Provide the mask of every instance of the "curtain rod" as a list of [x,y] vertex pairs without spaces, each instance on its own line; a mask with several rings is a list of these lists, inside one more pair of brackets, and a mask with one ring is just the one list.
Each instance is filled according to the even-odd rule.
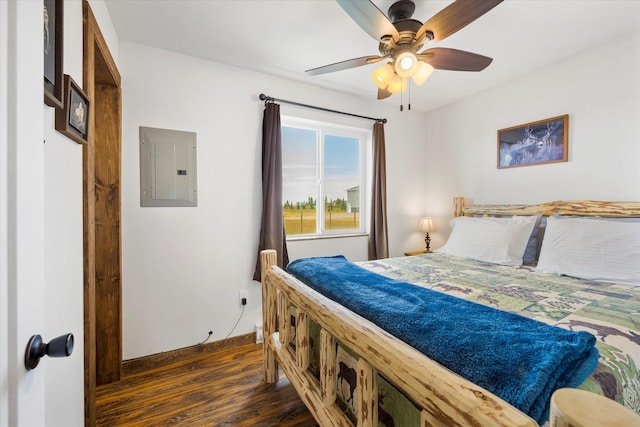
[[334,110],[316,106],[286,100],[282,99],[274,98],[261,93],[259,96],[260,100],[267,102],[275,101],[294,105],[318,110],[350,116],[360,118],[371,120],[385,124],[388,120],[385,118],[375,118]]

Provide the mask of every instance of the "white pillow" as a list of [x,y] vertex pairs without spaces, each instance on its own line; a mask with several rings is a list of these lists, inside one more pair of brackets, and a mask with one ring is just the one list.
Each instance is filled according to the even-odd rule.
[[640,223],[636,222],[613,221],[605,219],[585,218],[558,218],[549,216],[536,271],[549,272],[598,281],[627,284],[640,286]]
[[524,251],[538,216],[517,216],[508,218],[484,217],[460,217],[453,220],[452,232],[444,246],[436,251],[441,253],[493,263],[517,267],[522,265]]

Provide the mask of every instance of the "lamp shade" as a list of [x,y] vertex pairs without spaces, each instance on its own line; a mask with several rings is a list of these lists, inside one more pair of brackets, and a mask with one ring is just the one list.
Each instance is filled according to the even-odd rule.
[[419,86],[423,84],[431,74],[434,70],[433,66],[425,62],[420,61],[416,72],[412,77],[415,83]]
[[432,219],[429,217],[424,217],[420,220],[419,231],[428,233],[429,232],[435,232],[435,227],[434,227]]
[[387,89],[389,92],[394,93],[400,93],[405,91],[407,87],[407,81],[396,74],[394,74],[389,82]]
[[371,77],[376,86],[381,89],[385,89],[388,85],[394,73],[393,67],[389,63],[385,63],[385,64],[375,69],[372,74]]

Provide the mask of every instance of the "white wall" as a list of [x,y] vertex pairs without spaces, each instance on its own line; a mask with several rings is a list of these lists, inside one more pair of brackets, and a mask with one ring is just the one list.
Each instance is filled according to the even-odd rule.
[[[420,242],[420,235],[412,230],[424,209],[423,177],[424,133],[423,115],[384,109],[378,104],[275,77],[135,44],[123,43],[120,47],[120,70],[123,76],[123,202],[123,350],[124,360],[193,345],[205,339],[209,330],[213,331],[212,340],[253,332],[255,323],[261,322],[260,284],[252,281],[258,240],[261,203],[261,130],[263,103],[257,99],[260,94],[376,117],[389,118],[386,130],[389,180],[390,252],[397,255]],[[141,208],[139,204],[139,163],[138,126],[147,126],[196,132],[198,149],[198,208]],[[291,257],[346,252],[350,258],[366,258],[366,238],[296,242],[291,244]],[[282,104],[281,113],[320,120],[331,120],[354,126],[372,127],[372,122]],[[239,290],[249,290],[248,306],[236,330],[231,331],[241,312]]]
[[[545,69],[535,70],[531,74],[428,114],[426,194],[429,212],[434,216],[439,232],[433,234],[434,247],[441,246],[449,233],[447,220],[451,218],[451,198],[461,194],[475,203],[536,203],[562,199],[585,199],[631,201],[640,201],[640,75],[640,31],[624,37],[598,45]],[[569,114],[569,162],[504,169],[496,169],[497,130],[563,114]]]

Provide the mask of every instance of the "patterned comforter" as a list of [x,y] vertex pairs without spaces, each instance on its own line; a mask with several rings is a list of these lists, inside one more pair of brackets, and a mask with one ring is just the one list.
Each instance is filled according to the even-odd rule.
[[434,253],[416,256],[388,259],[357,263],[364,268],[392,278],[404,281],[497,308],[514,312],[553,325],[572,330],[585,330],[596,336],[600,359],[596,369],[580,388],[608,396],[640,414],[640,287],[581,280],[558,275],[539,273],[525,267],[518,269]]

